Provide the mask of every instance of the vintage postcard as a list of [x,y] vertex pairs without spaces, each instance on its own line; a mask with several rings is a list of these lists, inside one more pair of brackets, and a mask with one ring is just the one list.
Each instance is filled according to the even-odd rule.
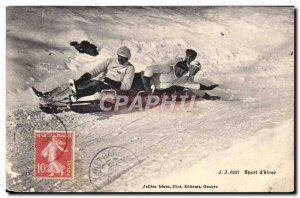
[[295,97],[295,10],[294,6],[276,7],[202,7],[198,6],[148,7],[137,7],[7,6],[6,12],[6,187],[8,192],[150,192],[217,193],[221,192],[242,193],[295,192],[295,135],[294,131]]

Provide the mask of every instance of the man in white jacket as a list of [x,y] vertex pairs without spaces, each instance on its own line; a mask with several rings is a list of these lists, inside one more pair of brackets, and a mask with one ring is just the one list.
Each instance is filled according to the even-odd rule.
[[[73,81],[75,89],[74,91],[77,98],[85,96],[91,95],[104,89],[116,89],[126,91],[130,89],[133,81],[135,70],[134,66],[128,61],[131,56],[130,50],[125,46],[118,49],[117,54],[118,58],[109,58],[92,70],[83,74],[78,80]],[[64,93],[69,91],[67,85],[63,85],[49,92],[41,92],[32,87],[32,91],[34,92],[36,96],[44,98],[55,97],[56,95],[60,95]],[[104,79],[100,80],[94,79],[101,74],[104,74]]]
[[[148,66],[142,76],[142,80],[144,85],[144,90],[149,93],[151,90],[151,85],[155,85],[154,86],[156,90],[166,90],[173,87],[177,87],[186,88],[194,90],[211,90],[218,86],[217,84],[209,86],[204,85],[194,81],[191,77],[193,78],[199,71],[201,66],[200,63],[197,65],[191,65],[191,62],[194,61],[197,55],[196,51],[187,48],[186,52],[186,56],[183,58],[175,58],[175,59],[163,64]],[[215,100],[220,98],[216,96],[209,96],[206,92],[203,98],[208,99]]]

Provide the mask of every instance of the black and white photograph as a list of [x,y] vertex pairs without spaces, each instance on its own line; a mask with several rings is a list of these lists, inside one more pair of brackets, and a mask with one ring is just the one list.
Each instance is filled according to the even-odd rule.
[[36,193],[40,192],[95,193],[295,193],[295,82],[296,78],[295,27],[295,6],[23,6],[6,6],[6,146],[6,188],[7,192]]

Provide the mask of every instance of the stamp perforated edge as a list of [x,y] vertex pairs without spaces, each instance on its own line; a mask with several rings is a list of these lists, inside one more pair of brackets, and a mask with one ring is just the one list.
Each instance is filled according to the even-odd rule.
[[[33,176],[35,180],[48,179],[61,179],[70,180],[74,179],[75,171],[75,138],[75,132],[73,131],[55,131],[57,130],[51,131],[43,131],[35,130],[34,133],[34,165],[33,163],[34,169]],[[36,169],[36,165],[35,167],[36,161],[36,149],[35,144],[36,146],[36,141],[35,134],[38,133],[42,133],[40,132],[45,133],[51,133],[55,132],[60,133],[72,133],[72,139],[73,137],[72,146],[72,176],[70,177],[38,177],[35,175]]]

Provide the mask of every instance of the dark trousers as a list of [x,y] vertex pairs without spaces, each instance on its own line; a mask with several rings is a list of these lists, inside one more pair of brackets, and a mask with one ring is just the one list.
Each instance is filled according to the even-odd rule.
[[[143,83],[141,78],[142,72],[138,73],[135,73],[134,79],[132,85],[131,90],[138,91],[142,91],[144,90]],[[183,91],[184,87],[176,86],[172,86],[172,87],[162,90],[156,90],[157,92],[162,93],[170,94],[171,93]]]
[[108,85],[101,81],[95,80],[90,80],[83,82],[77,86],[77,92],[76,96],[79,97],[81,97],[91,95],[97,93],[95,92],[100,92],[105,89],[111,89],[111,86]]

